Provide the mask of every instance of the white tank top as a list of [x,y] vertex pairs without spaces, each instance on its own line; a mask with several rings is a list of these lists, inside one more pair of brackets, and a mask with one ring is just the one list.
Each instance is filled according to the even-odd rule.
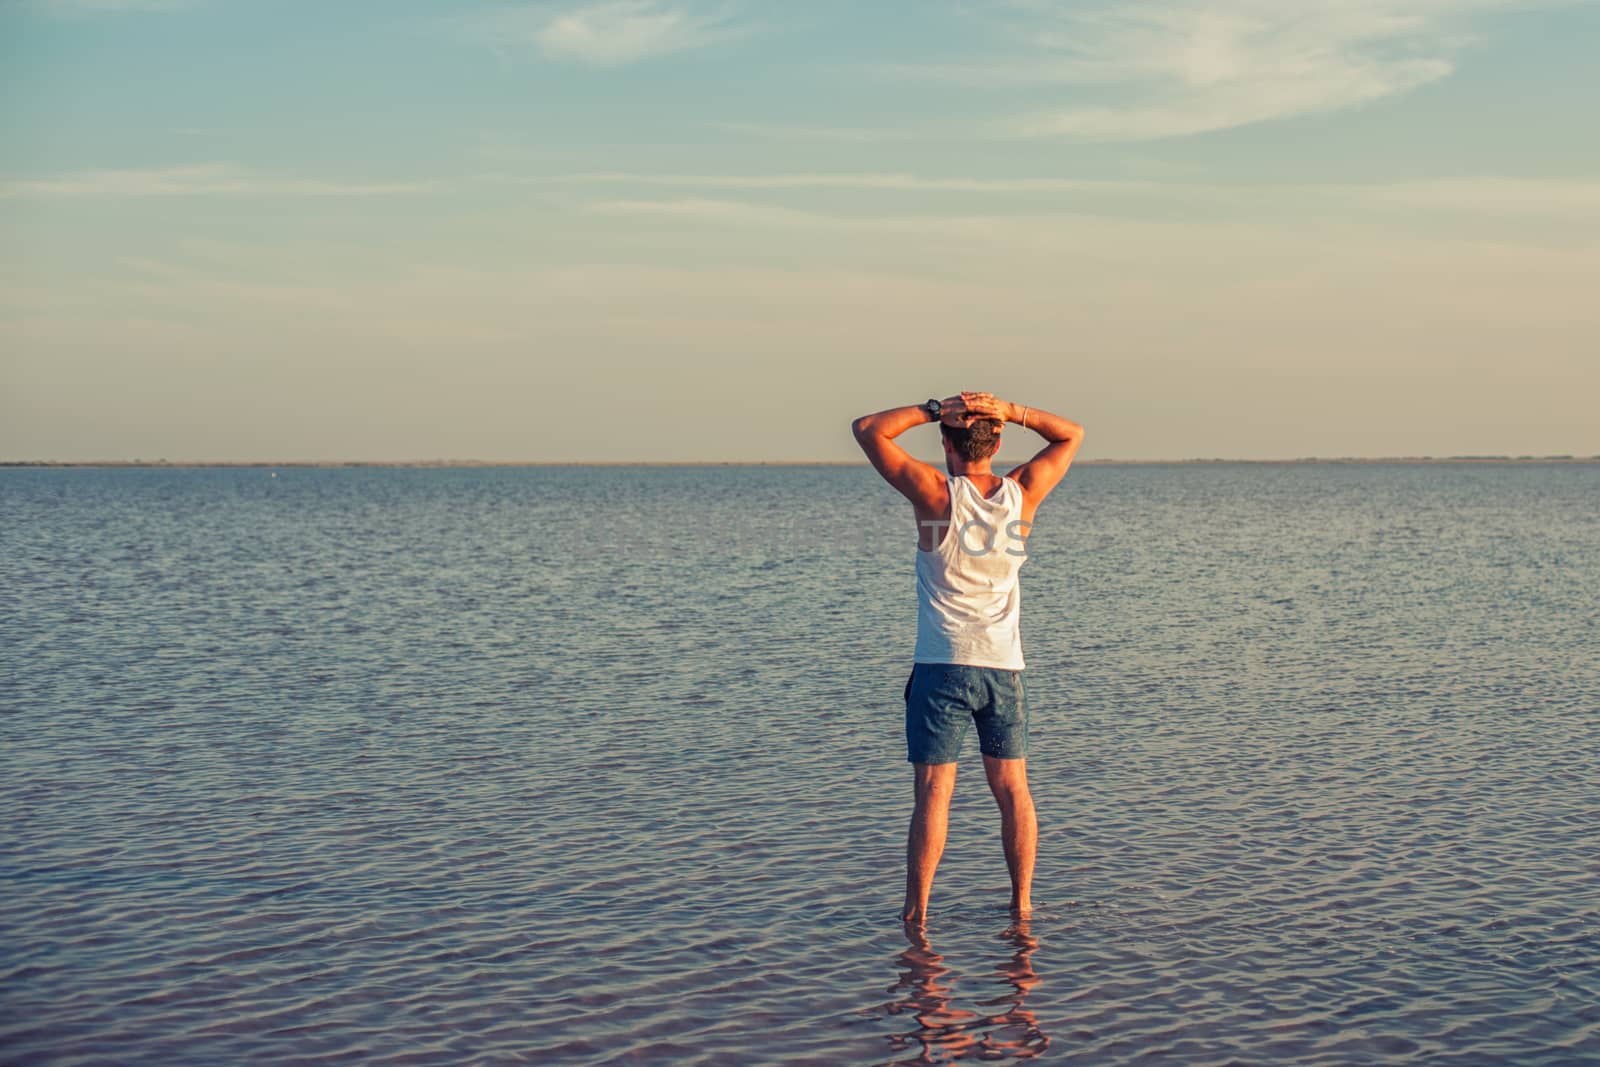
[[1022,490],[1016,481],[1006,476],[992,498],[985,498],[966,476],[947,478],[951,504],[951,525],[933,532],[943,536],[934,550],[917,549],[916,568],[919,608],[914,662],[961,664],[1015,670],[1024,669],[1020,635],[1020,592],[1018,573],[1026,558],[1022,514]]

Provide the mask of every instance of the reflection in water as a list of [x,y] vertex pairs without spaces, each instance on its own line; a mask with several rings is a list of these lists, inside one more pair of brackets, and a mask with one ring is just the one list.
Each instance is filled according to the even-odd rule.
[[909,924],[904,927],[909,946],[897,959],[903,970],[890,992],[900,997],[883,1006],[887,1015],[911,1014],[919,1025],[913,1030],[891,1035],[890,1041],[896,1052],[917,1049],[916,1055],[896,1063],[942,1063],[968,1058],[987,1060],[1034,1057],[1048,1047],[1050,1040],[1039,1027],[1035,1014],[1025,1008],[1026,997],[1041,982],[1030,960],[1038,945],[1025,920],[1009,927],[999,936],[1014,948],[1011,958],[994,969],[1007,988],[997,997],[972,1002],[980,1011],[966,1010],[953,1005],[958,977],[933,947],[923,928]]

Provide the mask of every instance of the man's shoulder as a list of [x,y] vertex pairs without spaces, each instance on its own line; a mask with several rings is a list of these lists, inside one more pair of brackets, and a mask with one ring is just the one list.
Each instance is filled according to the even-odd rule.
[[950,505],[951,495],[954,489],[955,479],[947,475],[941,475],[929,464],[929,472],[918,484],[915,492],[906,494],[917,511],[934,513],[942,515]]

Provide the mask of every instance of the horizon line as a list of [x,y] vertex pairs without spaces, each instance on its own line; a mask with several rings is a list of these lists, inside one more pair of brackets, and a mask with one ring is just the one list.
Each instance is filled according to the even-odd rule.
[[[227,460],[135,459],[56,460],[52,459],[0,460],[0,468],[419,468],[548,467],[756,467],[773,466],[796,467],[808,466],[871,467],[866,460],[531,460],[425,459]],[[1076,460],[1074,466],[1106,466],[1240,464],[1276,465],[1307,464],[1455,463],[1460,464],[1569,463],[1600,463],[1600,452],[1592,455],[1560,454],[1468,454],[1441,456],[1421,455],[1261,458],[1207,457],[1130,459],[1100,458]]]

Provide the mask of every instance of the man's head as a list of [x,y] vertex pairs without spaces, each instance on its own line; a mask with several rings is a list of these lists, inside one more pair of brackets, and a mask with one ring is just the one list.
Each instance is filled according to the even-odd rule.
[[940,428],[951,457],[969,463],[977,463],[989,460],[1000,448],[1002,423],[998,419],[975,418],[967,426],[953,426],[946,422],[941,422]]

